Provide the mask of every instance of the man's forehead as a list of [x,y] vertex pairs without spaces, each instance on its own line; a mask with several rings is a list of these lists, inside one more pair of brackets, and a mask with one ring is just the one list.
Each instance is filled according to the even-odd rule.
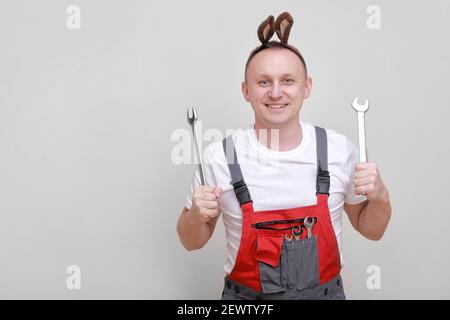
[[296,54],[285,48],[270,48],[258,52],[249,63],[247,71],[249,76],[258,78],[263,77],[271,78],[294,77],[304,77],[306,71],[300,59]]

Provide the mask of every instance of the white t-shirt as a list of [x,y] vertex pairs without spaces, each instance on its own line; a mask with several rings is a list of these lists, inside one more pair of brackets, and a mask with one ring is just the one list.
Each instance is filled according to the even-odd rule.
[[[248,187],[255,211],[292,208],[317,204],[316,191],[317,161],[315,128],[312,124],[300,121],[303,137],[300,145],[291,150],[281,152],[268,149],[257,139],[253,123],[245,130],[241,129],[236,131],[232,134],[238,159],[244,179]],[[344,265],[342,245],[342,216],[344,202],[350,204],[360,203],[366,200],[366,196],[354,194],[354,171],[358,158],[358,151],[355,145],[345,136],[326,128],[328,143],[328,170],[330,174],[330,196],[328,200],[332,223],[336,236],[340,252],[341,264]],[[227,241],[228,256],[224,269],[227,274],[233,269],[240,243],[242,226],[242,211],[236,198],[233,188],[230,184],[231,178],[222,145],[221,139],[210,144],[203,150],[204,175],[206,185],[221,187],[224,191],[219,199],[219,203]],[[190,192],[187,195],[185,206],[190,209],[192,204],[192,189],[200,184],[198,165],[195,170]]]

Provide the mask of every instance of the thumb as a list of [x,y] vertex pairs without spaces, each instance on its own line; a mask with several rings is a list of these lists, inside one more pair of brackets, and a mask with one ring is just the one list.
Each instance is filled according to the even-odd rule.
[[214,194],[215,194],[217,198],[219,198],[223,190],[219,187],[215,187],[214,190]]

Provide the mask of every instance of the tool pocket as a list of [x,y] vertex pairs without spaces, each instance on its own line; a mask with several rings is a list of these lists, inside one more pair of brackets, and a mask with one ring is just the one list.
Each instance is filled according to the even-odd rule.
[[258,263],[260,276],[260,280],[263,292],[268,293],[273,293],[285,291],[285,289],[282,283],[282,267],[280,263],[280,258],[282,250],[283,241],[283,237],[258,236],[257,240],[256,259]]
[[317,235],[311,236],[313,237],[300,240],[285,240],[281,254],[281,262],[282,270],[281,270],[283,286],[288,289],[293,289],[300,290],[317,286],[320,282],[319,273],[318,248]]

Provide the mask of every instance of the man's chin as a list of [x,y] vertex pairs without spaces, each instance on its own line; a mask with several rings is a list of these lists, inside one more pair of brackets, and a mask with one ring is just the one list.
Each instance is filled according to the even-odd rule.
[[281,128],[287,125],[290,121],[287,121],[289,120],[285,118],[283,119],[276,119],[270,118],[272,119],[264,119],[264,120],[259,122],[263,128]]

